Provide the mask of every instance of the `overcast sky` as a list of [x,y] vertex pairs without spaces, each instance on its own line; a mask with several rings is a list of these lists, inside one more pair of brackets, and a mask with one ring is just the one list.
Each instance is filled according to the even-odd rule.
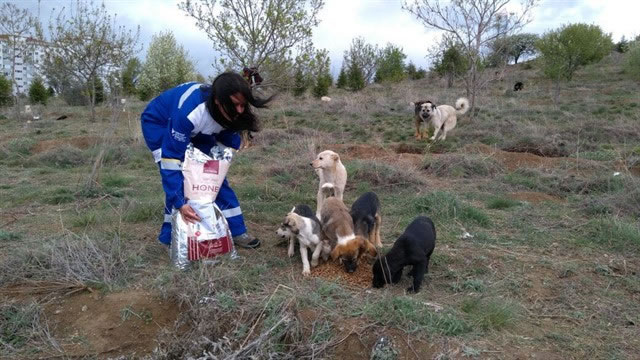
[[[329,49],[333,73],[338,72],[341,65],[343,53],[350,45],[353,38],[361,36],[369,43],[383,46],[390,42],[400,47],[417,66],[428,67],[429,61],[426,56],[434,41],[439,39],[439,32],[428,30],[407,12],[402,10],[400,0],[325,0],[325,5],[319,14],[321,23],[314,31],[313,39],[316,47]],[[177,8],[178,0],[105,0],[108,10],[117,13],[120,23],[133,27],[140,25],[143,48],[138,57],[143,58],[152,35],[164,30],[171,30],[188,51],[195,63],[198,71],[206,76],[214,74],[210,64],[215,55],[212,49],[212,43],[203,32],[196,27],[194,21]],[[566,24],[580,22],[599,25],[604,31],[612,34],[615,42],[623,35],[629,38],[640,34],[638,19],[640,12],[640,1],[634,0],[543,0],[533,13],[534,19],[523,31],[541,34]],[[46,25],[53,9],[73,4],[76,0],[41,0],[40,17]],[[37,12],[37,0],[10,0],[15,4]]]

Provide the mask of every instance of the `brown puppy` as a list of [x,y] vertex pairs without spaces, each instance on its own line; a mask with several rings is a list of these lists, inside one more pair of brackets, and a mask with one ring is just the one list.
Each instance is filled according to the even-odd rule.
[[345,271],[350,273],[355,271],[357,267],[357,262],[362,254],[366,253],[373,257],[377,254],[376,248],[366,239],[361,236],[355,236],[353,221],[349,211],[342,201],[336,197],[329,197],[324,202],[321,211],[321,219],[322,229],[325,235],[329,240],[331,248],[331,256],[333,260],[338,260],[343,264]]

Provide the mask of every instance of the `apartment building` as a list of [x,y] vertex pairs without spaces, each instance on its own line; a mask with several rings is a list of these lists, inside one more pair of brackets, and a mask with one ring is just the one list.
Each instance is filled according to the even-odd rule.
[[[44,78],[42,71],[42,67],[44,60],[46,43],[36,39],[28,37],[20,37],[16,40],[20,44],[16,47],[19,51],[14,51],[10,43],[10,35],[0,34],[0,73],[10,80],[12,77],[12,71],[14,71],[16,84],[13,84],[13,93],[27,93],[33,79],[38,76]],[[15,60],[15,68],[13,68],[13,60]]]

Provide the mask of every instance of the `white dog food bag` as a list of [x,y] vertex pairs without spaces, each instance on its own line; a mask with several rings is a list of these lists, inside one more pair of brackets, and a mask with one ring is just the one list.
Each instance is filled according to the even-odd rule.
[[194,209],[201,219],[199,223],[191,224],[184,221],[179,211],[175,208],[172,215],[171,262],[180,269],[187,269],[193,261],[216,262],[214,258],[220,255],[230,253],[231,258],[236,258],[237,256],[228,224],[221,211],[214,202],[230,165],[233,154],[232,148],[216,146],[211,150],[211,156],[205,154],[191,144],[187,148],[182,170],[184,177],[184,194],[188,204]]

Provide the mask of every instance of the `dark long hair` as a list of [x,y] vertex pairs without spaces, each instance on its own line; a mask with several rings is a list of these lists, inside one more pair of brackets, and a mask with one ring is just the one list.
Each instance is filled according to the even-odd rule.
[[[224,72],[215,78],[210,88],[210,93],[206,103],[207,110],[218,123],[226,129],[235,131],[248,130],[256,132],[260,130],[260,124],[258,119],[252,111],[252,107],[261,108],[266,108],[268,103],[272,100],[274,96],[264,99],[254,96],[247,82],[241,75],[234,72]],[[247,101],[243,113],[239,114],[236,109],[232,101],[231,96],[238,93],[242,94]],[[224,110],[232,120],[229,120],[224,116],[215,102],[216,98]]]

